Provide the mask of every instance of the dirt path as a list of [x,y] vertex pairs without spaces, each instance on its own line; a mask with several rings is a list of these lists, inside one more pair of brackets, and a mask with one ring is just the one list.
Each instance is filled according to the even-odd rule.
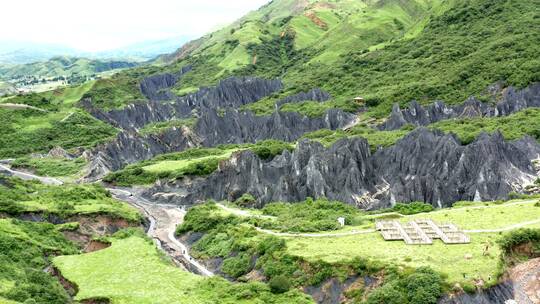
[[30,109],[42,112],[47,112],[46,110],[32,106],[24,104],[5,103],[0,103],[0,107],[8,109],[15,109],[13,110],[22,109]]
[[4,173],[10,176],[13,176],[18,177],[24,180],[38,180],[42,183],[48,185],[61,185],[64,183],[63,182],[57,179],[48,177],[43,177],[28,173],[11,169],[11,168],[6,165],[0,164],[0,173]]
[[540,223],[540,219],[536,220],[524,222],[523,222],[508,226],[503,228],[495,229],[489,229],[469,230],[464,230],[465,233],[489,233],[504,232],[520,228],[538,223]]
[[[347,232],[335,233],[290,233],[278,232],[266,229],[255,227],[256,230],[262,233],[284,237],[311,237],[315,238],[340,237],[363,234],[376,233],[376,229],[352,230]],[[472,234],[477,233],[491,233],[504,232],[535,224],[540,223],[540,219],[523,222],[511,225],[503,228],[493,229],[464,230],[464,232]],[[252,217],[275,218],[271,216],[255,215],[251,214],[249,211],[228,207],[222,204],[218,203],[217,206],[228,212],[238,216],[247,217]],[[536,202],[536,200],[526,200],[502,205],[481,206],[469,207],[469,209],[478,209],[502,207],[507,207],[519,204],[531,204]],[[441,212],[447,212],[447,210],[433,211],[432,213]]]
[[171,205],[154,204],[127,189],[108,188],[114,198],[121,200],[141,210],[150,221],[150,227],[147,233],[150,237],[154,238],[162,248],[168,252],[174,258],[180,258],[191,266],[190,268],[194,268],[195,272],[205,276],[213,276],[214,274],[189,254],[189,248],[176,239],[175,235],[176,227],[182,223],[186,212],[177,206]]

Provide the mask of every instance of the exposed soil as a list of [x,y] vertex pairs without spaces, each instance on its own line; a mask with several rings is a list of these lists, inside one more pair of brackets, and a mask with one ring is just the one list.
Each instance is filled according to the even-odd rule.
[[321,19],[317,16],[315,12],[311,11],[309,11],[304,14],[307,18],[308,18],[315,24],[320,28],[324,30],[328,30],[328,25]]
[[64,278],[61,273],[58,269],[54,267],[50,267],[49,270],[50,274],[57,278],[60,283],[67,292],[71,297],[75,296],[78,292],[78,286]]
[[109,243],[96,240],[91,240],[84,249],[85,254],[86,253],[98,251],[104,249],[105,249],[111,246],[111,244]]
[[311,8],[314,9],[335,9],[336,7],[336,5],[332,3],[326,2],[316,2],[318,3],[314,3]]
[[515,300],[519,303],[527,304],[532,303],[536,304],[540,303],[540,258],[535,258],[518,265],[510,270],[509,273],[510,279],[514,282],[515,294]]

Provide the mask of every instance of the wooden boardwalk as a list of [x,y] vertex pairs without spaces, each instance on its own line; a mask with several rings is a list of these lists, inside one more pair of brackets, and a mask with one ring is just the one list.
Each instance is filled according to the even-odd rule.
[[438,225],[430,219],[420,219],[406,223],[401,223],[398,221],[376,221],[376,230],[380,232],[384,239],[387,241],[403,240],[407,245],[426,245],[433,244],[433,239],[439,239],[447,244],[463,244],[470,243],[470,238],[462,231],[458,229],[455,225],[450,223]]

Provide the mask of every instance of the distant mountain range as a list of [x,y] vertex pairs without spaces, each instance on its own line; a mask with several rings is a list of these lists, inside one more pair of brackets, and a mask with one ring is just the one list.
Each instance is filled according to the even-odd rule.
[[6,80],[17,79],[30,76],[37,78],[71,77],[72,76],[81,77],[85,77],[104,72],[117,69],[134,67],[140,64],[138,62],[127,60],[109,60],[93,59],[64,56],[57,56],[45,61],[14,65],[0,66],[0,80]]
[[105,51],[95,52],[89,52],[77,50],[66,46],[53,44],[11,41],[0,41],[0,64],[5,65],[10,65],[25,64],[49,60],[53,57],[61,56],[78,57],[83,57],[93,59],[144,61],[152,59],[159,55],[172,52],[192,38],[185,35],[173,38],[136,43],[125,47]]

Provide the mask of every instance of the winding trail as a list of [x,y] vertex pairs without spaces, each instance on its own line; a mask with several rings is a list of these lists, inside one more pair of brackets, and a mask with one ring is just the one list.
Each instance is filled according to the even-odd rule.
[[11,168],[3,164],[0,164],[0,173],[3,173],[7,175],[12,176],[18,177],[24,180],[38,180],[42,183],[48,185],[62,185],[63,183],[62,181],[55,178],[45,177],[43,177],[28,173],[11,169]]
[[[352,230],[347,232],[335,233],[292,233],[278,232],[271,230],[253,227],[259,232],[271,235],[285,237],[306,237],[317,238],[340,237],[373,233],[378,232],[374,229]],[[486,229],[464,230],[463,232],[471,234],[480,233],[492,233],[505,232],[535,224],[540,223],[540,219],[529,221],[513,224],[502,228],[490,229]],[[226,211],[238,216],[246,217],[275,218],[271,216],[259,215],[252,215],[249,211],[228,207],[219,203],[216,205]],[[531,204],[536,202],[536,200],[526,200],[500,205],[465,207],[468,209],[475,209],[494,208],[507,207],[522,204]],[[448,210],[433,211],[430,213],[444,212],[448,212]]]
[[535,224],[540,223],[540,219],[539,219],[531,221],[523,222],[508,226],[503,228],[495,229],[488,229],[468,230],[464,230],[465,233],[489,233],[506,232],[512,230],[521,228],[526,226]]
[[114,198],[125,202],[140,210],[150,221],[150,225],[147,234],[157,241],[158,245],[170,254],[174,258],[180,258],[191,266],[192,270],[197,273],[209,277],[215,274],[209,270],[189,254],[189,249],[174,236],[177,226],[181,224],[186,213],[185,211],[177,206],[173,205],[155,204],[137,194],[132,192],[127,189],[111,188],[106,188],[110,191]]

